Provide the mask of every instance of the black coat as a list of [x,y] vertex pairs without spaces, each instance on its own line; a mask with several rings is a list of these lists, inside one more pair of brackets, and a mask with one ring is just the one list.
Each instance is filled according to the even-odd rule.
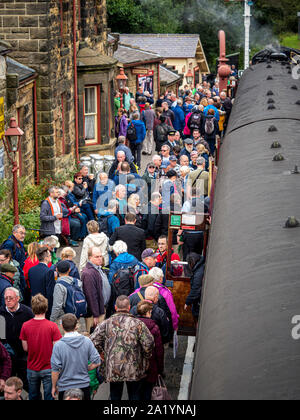
[[88,190],[84,188],[83,184],[76,184],[74,181],[74,186],[73,193],[75,197],[78,201],[90,198]]
[[22,326],[23,326],[24,322],[28,321],[34,317],[32,310],[28,307],[20,303],[19,309],[13,313],[9,313],[3,305],[0,309],[0,316],[4,317],[6,326],[6,340],[1,340],[3,344],[9,344],[14,351],[17,357],[20,358],[27,356],[23,349],[21,340],[19,338]]
[[[169,322],[166,315],[162,309],[156,304],[154,304],[152,310],[151,319],[156,322],[160,330],[161,335],[163,344],[167,343],[170,341]],[[130,311],[133,315],[137,316],[137,306],[133,306]]]
[[161,209],[160,209],[155,206],[150,202],[148,204],[147,214],[143,214],[143,221],[146,228],[145,230],[146,238],[153,238],[158,239],[155,229],[156,220],[159,214],[160,212],[161,214]]
[[184,243],[182,247],[183,253],[183,260],[186,261],[188,253],[196,253],[201,255],[203,250],[204,236],[202,231],[183,231],[181,238],[182,242]]
[[[163,341],[167,342],[171,340],[173,336],[173,330],[172,315],[170,310],[165,299],[162,295],[159,295],[157,306],[162,309],[168,321],[168,336],[165,337],[165,341],[164,341],[163,337]],[[138,293],[135,293],[130,296],[130,303],[131,307],[137,306],[141,299]],[[145,295],[146,287],[142,287],[139,291],[142,296],[145,297]]]
[[142,252],[146,249],[146,245],[145,234],[144,230],[134,225],[128,224],[116,228],[109,241],[109,244],[112,245],[118,240],[123,240],[127,245],[128,249],[128,253],[136,257],[141,262],[141,256]]
[[30,286],[30,291],[32,297],[39,293],[48,299],[48,307],[47,318],[50,316],[52,308],[53,302],[53,296],[55,284],[54,273],[54,269],[50,268],[44,263],[39,263],[39,264],[29,269],[28,275],[28,279]]
[[202,286],[204,274],[205,266],[205,259],[203,256],[198,263],[193,267],[192,272],[192,276],[190,280],[191,284],[191,289],[189,294],[186,299],[186,305],[192,305],[192,312],[193,316],[197,318],[199,315],[200,303],[202,291]]

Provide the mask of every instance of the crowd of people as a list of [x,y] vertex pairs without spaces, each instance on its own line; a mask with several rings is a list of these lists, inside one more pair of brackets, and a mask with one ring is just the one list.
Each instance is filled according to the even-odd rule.
[[[173,338],[178,329],[179,317],[171,290],[167,286],[167,260],[170,255],[172,276],[190,276],[190,291],[185,300],[184,310],[191,306],[195,322],[198,318],[205,261],[203,254],[203,231],[190,230],[174,230],[171,251],[169,247],[169,214],[173,211],[183,213],[210,212],[208,160],[215,156],[217,139],[223,135],[231,112],[232,100],[225,92],[219,92],[217,80],[213,86],[204,81],[192,90],[185,87],[178,96],[173,92],[165,92],[155,103],[150,95],[138,91],[135,99],[128,89],[123,96],[123,107],[116,101],[116,133],[118,141],[115,151],[115,159],[108,173],[102,172],[94,176],[85,166],[63,185],[50,187],[48,196],[40,205],[40,241],[29,244],[25,250],[26,227],[14,225],[11,236],[0,245],[0,393],[4,393],[4,399],[22,399],[22,389],[26,390],[30,400],[41,399],[41,383],[45,400],[60,399],[91,399],[102,382],[110,383],[110,400],[121,400],[125,381],[130,400],[149,400],[159,375],[165,376],[164,359],[166,347],[173,345]],[[151,156],[145,170],[141,173],[141,154]],[[76,265],[76,249],[82,241],[80,262]]]

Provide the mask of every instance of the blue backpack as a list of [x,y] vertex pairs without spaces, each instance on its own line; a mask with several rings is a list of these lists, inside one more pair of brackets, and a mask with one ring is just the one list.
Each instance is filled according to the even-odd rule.
[[58,280],[57,282],[65,286],[67,290],[67,297],[64,309],[65,313],[71,313],[75,315],[78,319],[85,316],[87,312],[87,302],[84,294],[81,288],[79,287],[77,279],[73,278],[72,285],[62,280]]

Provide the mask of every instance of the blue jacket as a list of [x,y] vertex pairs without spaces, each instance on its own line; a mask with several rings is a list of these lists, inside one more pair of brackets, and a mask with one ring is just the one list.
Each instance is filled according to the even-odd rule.
[[128,147],[123,144],[121,144],[117,146],[115,150],[115,158],[117,158],[117,154],[119,151],[123,151],[125,153],[126,157],[126,161],[130,163],[133,162],[134,158],[131,151],[129,147]]
[[213,105],[209,105],[204,108],[204,114],[206,117],[209,109],[213,109],[215,111],[215,115],[214,116],[219,123],[220,116],[219,114],[219,110]]
[[[102,183],[96,183],[93,192],[93,206],[94,210],[98,210],[99,211],[104,209],[108,207],[108,202],[113,198],[112,194],[114,190],[115,186],[114,182],[113,181],[109,179],[107,184],[105,185],[100,184]],[[103,195],[103,199],[101,199],[102,194]]]
[[12,235],[8,237],[8,239],[2,244],[2,249],[6,249],[10,250],[13,259],[17,261],[20,265],[20,268],[23,269],[25,261],[27,257],[25,249],[23,243],[19,241]]
[[116,228],[120,226],[120,222],[118,217],[114,214],[110,212],[106,211],[102,211],[104,212],[101,212],[101,216],[112,216],[107,219],[107,221],[108,235],[111,236],[115,230]]
[[175,119],[173,123],[173,126],[176,131],[180,131],[184,129],[185,125],[185,115],[183,109],[179,105],[175,105],[177,106],[171,108],[174,113],[175,117]]
[[4,297],[4,293],[6,288],[11,287],[13,286],[9,279],[5,277],[1,274],[0,275],[0,307],[5,305]]
[[144,122],[143,122],[140,120],[132,120],[131,124],[133,124],[134,125],[136,129],[137,139],[133,142],[131,143],[136,144],[140,144],[144,141],[146,134],[146,128]]
[[123,268],[133,267],[138,264],[139,264],[139,262],[136,257],[126,252],[121,254],[116,257],[110,266],[109,276],[108,278],[110,283],[112,283],[114,274],[120,269]]

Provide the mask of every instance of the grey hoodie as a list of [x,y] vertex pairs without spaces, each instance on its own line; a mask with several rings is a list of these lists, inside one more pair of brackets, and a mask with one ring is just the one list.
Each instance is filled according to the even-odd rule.
[[60,373],[57,385],[59,392],[74,388],[85,388],[89,386],[90,382],[88,371],[88,363],[100,364],[100,357],[98,352],[90,339],[76,332],[65,333],[63,338],[54,344],[51,360],[51,365],[52,371]]

